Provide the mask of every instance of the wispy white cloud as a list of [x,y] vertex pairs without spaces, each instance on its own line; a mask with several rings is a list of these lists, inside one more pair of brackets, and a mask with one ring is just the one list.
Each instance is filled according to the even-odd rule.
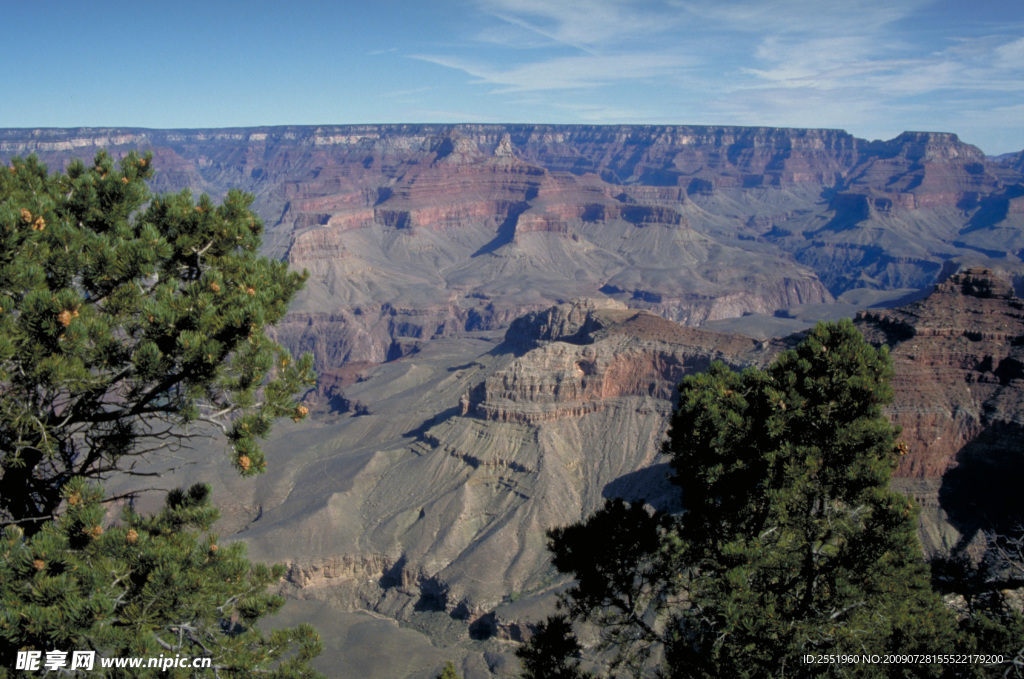
[[428,86],[394,90],[382,92],[380,96],[395,100],[412,100],[434,92],[436,88]]
[[996,90],[1005,92],[1024,90],[1024,57],[1014,61],[1013,54],[1016,49],[1024,49],[1024,41],[1001,43],[988,38],[958,41],[945,49],[923,53],[904,46],[879,53],[871,49],[871,41],[864,37],[849,36],[832,40],[811,39],[780,45],[768,38],[758,50],[757,56],[768,68],[743,68],[744,72],[753,75],[764,85],[788,88],[812,87],[824,91],[846,89],[854,86],[888,96],[910,96],[961,89],[973,91]]
[[[1012,98],[1024,91],[1024,9],[1018,8],[1010,17],[972,13],[958,6],[942,6],[948,15],[935,19],[933,0],[472,0],[482,20],[468,37],[471,46],[417,53],[413,58],[459,71],[468,77],[467,83],[498,97],[535,95],[539,106],[579,122],[611,122],[679,119],[683,115],[717,123],[845,128],[868,135],[892,129],[950,129],[963,121],[964,99],[976,102],[974,109],[1012,117],[1018,110]],[[1011,120],[1002,127],[1023,126]]]
[[640,0],[606,0],[598,2],[591,0],[480,0],[479,7],[509,25],[544,38],[552,43],[568,46],[587,51],[632,40],[639,36],[649,36],[671,30],[678,20],[678,12],[670,4]]
[[932,0],[766,0],[759,2],[723,2],[716,0],[678,0],[675,5],[690,15],[714,25],[727,27],[731,31],[779,36],[806,35],[819,36],[874,35],[895,23],[913,15]]
[[416,59],[460,70],[475,78],[474,83],[492,85],[495,93],[530,91],[587,89],[625,80],[634,81],[643,79],[668,76],[685,65],[685,60],[674,54],[645,53],[643,54],[587,55],[552,58],[542,61],[519,64],[508,67],[498,67],[462,58],[427,55],[412,55]]
[[1011,70],[1020,70],[1024,64],[1024,37],[1002,45],[995,49],[995,65],[1001,68],[1005,68]]
[[471,84],[491,86],[494,93],[591,89],[652,79],[670,80],[700,62],[679,44],[672,32],[680,20],[680,10],[669,2],[652,2],[648,0],[560,0],[477,0],[477,7],[492,20],[474,35],[479,44],[503,51],[499,56],[492,50],[483,53],[466,50],[413,54],[412,58],[459,70],[472,77]]
[[896,66],[895,62],[881,63],[873,57],[873,41],[865,36],[814,37],[802,40],[788,39],[772,35],[764,38],[755,49],[751,63],[758,66],[743,66],[739,71],[751,75],[764,82],[783,87],[817,87],[827,91],[849,83],[852,79],[892,69]]

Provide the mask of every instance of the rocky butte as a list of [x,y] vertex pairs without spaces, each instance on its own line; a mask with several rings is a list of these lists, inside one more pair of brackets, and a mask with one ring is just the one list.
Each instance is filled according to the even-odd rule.
[[993,159],[949,133],[908,132],[888,141],[865,141],[838,130],[679,126],[371,125],[200,130],[0,130],[0,154],[37,154],[54,167],[104,148],[117,155],[139,147],[154,151],[158,191],[188,188],[218,196],[234,185],[253,193],[267,228],[266,252],[312,272],[309,286],[277,333],[293,351],[314,351],[322,380],[310,398],[315,422],[284,429],[268,446],[271,471],[256,482],[239,482],[219,455],[204,456],[178,480],[213,479],[226,510],[220,533],[246,540],[254,557],[288,563],[289,616],[316,621],[331,641],[324,665],[336,676],[428,678],[450,657],[467,679],[517,675],[513,643],[550,609],[553,592],[563,584],[546,559],[543,531],[587,516],[607,497],[621,496],[671,509],[679,505],[659,451],[677,380],[720,359],[734,366],[763,365],[792,340],[777,340],[819,318],[851,315],[871,341],[890,345],[896,368],[894,416],[909,444],[895,483],[923,504],[921,536],[929,553],[982,550],[984,531],[1009,529],[1024,513],[1012,481],[1021,475],[1024,314],[1015,292],[1024,288],[1024,171],[1019,154]]
[[928,297],[897,309],[871,310],[859,313],[855,322],[870,341],[890,346],[894,363],[896,400],[891,413],[910,449],[896,470],[896,488],[916,498],[924,510],[922,538],[926,549],[934,553],[983,549],[985,531],[1009,534],[1024,522],[1024,506],[1019,493],[1019,482],[1024,476],[1024,459],[1019,446],[1024,437],[1024,302],[1015,296],[1007,280],[986,269],[971,269],[940,282]]

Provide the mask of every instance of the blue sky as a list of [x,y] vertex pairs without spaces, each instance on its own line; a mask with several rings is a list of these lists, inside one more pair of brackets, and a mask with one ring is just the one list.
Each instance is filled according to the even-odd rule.
[[890,138],[905,130],[952,131],[991,155],[1024,149],[1024,0],[477,0],[338,2],[103,1],[0,0],[0,24],[6,47],[1,75],[0,127],[132,126],[157,128],[410,122],[484,122],[718,124],[841,128],[864,138]]

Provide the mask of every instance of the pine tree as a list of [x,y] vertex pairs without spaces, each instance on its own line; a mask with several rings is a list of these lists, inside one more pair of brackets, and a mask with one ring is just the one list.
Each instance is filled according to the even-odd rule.
[[582,650],[571,629],[568,619],[587,620],[600,628],[602,647],[616,650],[609,662],[611,668],[640,674],[648,664],[651,645],[662,641],[664,630],[659,623],[677,601],[665,590],[674,579],[676,565],[668,548],[674,537],[671,517],[661,514],[651,514],[639,503],[629,505],[620,499],[612,499],[584,523],[549,531],[549,545],[553,563],[560,572],[573,573],[577,583],[566,592],[560,604],[566,614],[553,617],[539,627],[530,644],[521,654],[527,678],[553,676],[569,678],[585,677],[575,659]]
[[441,672],[435,679],[462,679],[458,674],[454,665],[451,661],[447,661]]
[[960,611],[960,625],[962,636],[960,647],[963,652],[982,655],[1002,654],[1003,662],[973,666],[973,677],[1024,677],[1024,577],[1024,527],[1019,527],[1010,536],[989,531],[985,533],[986,551],[979,563],[963,554],[933,562],[933,582],[938,590],[952,597]]
[[[19,527],[9,525],[0,537],[0,678],[13,668],[16,650],[97,652],[93,669],[82,676],[182,677],[203,676],[239,677],[263,676],[280,678],[319,676],[307,663],[321,651],[320,637],[307,625],[264,633],[254,623],[281,608],[283,598],[267,594],[267,587],[283,577],[284,568],[249,564],[243,543],[219,544],[217,536],[209,531],[219,512],[209,505],[209,488],[203,485],[169,493],[163,511],[145,518],[126,508],[119,524],[105,525],[101,490],[77,478],[64,487],[62,496],[68,509],[27,540]],[[211,669],[102,669],[99,658],[127,657],[211,658]]]
[[523,667],[523,679],[591,679],[592,675],[581,670],[577,657],[582,649],[572,629],[571,623],[565,615],[556,615],[539,624],[536,631],[529,644],[522,646],[516,651],[516,655],[521,659]]
[[656,651],[665,653],[660,668],[667,677],[864,676],[937,676],[943,670],[937,663],[908,665],[804,664],[806,655],[932,653],[956,649],[955,619],[932,589],[916,535],[916,507],[887,486],[897,458],[906,449],[882,408],[892,400],[888,351],[869,346],[849,321],[816,325],[795,350],[785,352],[766,370],[750,369],[738,374],[716,363],[706,373],[685,378],[664,451],[672,457],[673,481],[682,489],[683,514],[667,518],[614,500],[584,524],[549,533],[556,567],[578,578],[561,605],[572,619],[598,625],[605,645],[616,652],[611,663],[638,677],[650,671]]
[[234,465],[244,476],[264,471],[265,461],[258,443],[277,416],[303,417],[306,411],[293,396],[312,381],[311,357],[296,361],[264,332],[283,317],[290,299],[302,286],[305,275],[287,271],[287,265],[257,256],[263,224],[249,209],[253,197],[232,190],[216,207],[205,194],[196,202],[188,191],[173,195],[151,196],[145,181],[153,176],[152,155],[128,154],[116,170],[112,159],[101,151],[90,166],[75,160],[64,173],[52,174],[34,158],[14,158],[10,167],[0,172],[0,484],[0,525],[16,521],[29,535],[57,511],[63,487],[73,478],[102,478],[113,471],[130,472],[139,455],[173,448],[198,433],[188,425],[202,421],[220,428],[227,435]]
[[[97,651],[101,656],[210,657],[219,676],[316,677],[307,662],[319,652],[319,639],[309,626],[263,634],[254,624],[284,603],[266,590],[283,575],[283,568],[249,564],[241,544],[221,545],[209,531],[216,516],[205,486],[169,493],[164,511],[147,519],[127,510],[119,525],[105,524],[102,491],[88,482],[116,473],[133,474],[139,457],[176,449],[202,433],[190,425],[201,422],[225,433],[236,469],[245,476],[264,471],[266,464],[258,443],[278,416],[301,420],[308,412],[294,398],[313,381],[311,356],[296,361],[264,331],[279,321],[306,277],[257,255],[263,225],[249,209],[252,198],[234,190],[216,207],[206,195],[195,201],[189,192],[153,197],[145,184],[152,175],[152,155],[128,154],[116,170],[109,156],[99,152],[90,168],[75,160],[65,172],[51,175],[35,158],[17,159],[0,172],[0,529],[0,677],[14,667],[14,652]],[[163,676],[160,670],[100,670],[109,676]],[[171,676],[193,676],[176,667]]]
[[[801,664],[803,655],[838,654],[930,653],[954,647],[955,620],[931,587],[916,535],[916,506],[887,487],[898,456],[905,448],[881,408],[892,401],[888,352],[868,345],[849,321],[817,325],[794,351],[785,352],[767,371],[749,370],[737,375],[720,366],[684,382],[666,447],[687,509],[679,524],[680,551],[694,573],[687,584],[688,604],[672,621],[668,653],[671,676],[774,676],[825,673],[885,676],[889,670],[882,665],[817,669]],[[937,676],[943,669],[936,663],[900,668],[916,676]]]

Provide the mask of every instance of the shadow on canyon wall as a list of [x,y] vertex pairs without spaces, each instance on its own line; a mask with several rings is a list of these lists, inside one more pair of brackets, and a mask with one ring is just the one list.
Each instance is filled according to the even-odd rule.
[[1024,471],[1024,426],[1016,423],[998,422],[989,426],[978,436],[960,450],[956,457],[957,466],[944,475],[939,493],[940,507],[946,512],[949,521],[961,536],[952,553],[962,552],[980,534],[992,533],[1007,535],[1019,533],[1024,523]]
[[607,499],[620,498],[628,502],[644,502],[658,511],[671,512],[679,512],[682,508],[681,490],[670,481],[671,469],[670,464],[666,462],[646,467],[619,477],[604,486],[601,496]]

